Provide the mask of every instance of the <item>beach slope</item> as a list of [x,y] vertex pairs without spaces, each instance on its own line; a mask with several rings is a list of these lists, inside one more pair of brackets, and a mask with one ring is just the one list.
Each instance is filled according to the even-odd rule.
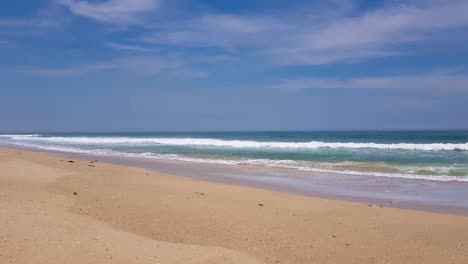
[[12,149],[0,149],[0,263],[373,263],[468,263],[468,217],[372,206],[365,204],[320,199],[234,186],[218,184],[159,174],[140,169],[102,163],[98,161],[73,159],[63,156]]

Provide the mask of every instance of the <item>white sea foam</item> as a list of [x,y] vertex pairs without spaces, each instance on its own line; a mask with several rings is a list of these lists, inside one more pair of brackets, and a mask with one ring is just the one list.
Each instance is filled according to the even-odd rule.
[[375,143],[369,142],[365,143],[357,142],[324,142],[320,141],[300,142],[271,142],[240,140],[226,140],[206,138],[158,138],[154,137],[150,138],[116,137],[40,137],[37,135],[2,135],[13,141],[20,142],[27,142],[46,143],[70,145],[76,145],[131,146],[151,146],[158,145],[181,146],[210,147],[235,148],[255,148],[260,149],[264,148],[277,149],[318,149],[325,148],[336,149],[340,148],[347,149],[376,149],[399,150],[441,151],[468,151],[468,143],[431,143],[427,144],[421,143]]
[[158,159],[172,160],[188,162],[205,163],[241,166],[260,166],[283,169],[288,169],[313,172],[352,175],[362,175],[382,177],[399,178],[427,180],[440,181],[445,181],[468,182],[468,176],[433,175],[420,175],[402,172],[402,173],[371,172],[365,171],[341,170],[333,168],[338,164],[328,163],[314,163],[305,161],[283,160],[257,159],[225,159],[203,158],[184,156],[175,154],[141,153],[128,153],[115,151],[108,149],[83,149],[70,147],[56,146],[47,146],[28,143],[14,143],[24,147],[36,148],[69,153],[75,153],[88,154],[102,156],[111,156],[135,158]]
[[37,137],[41,136],[38,134],[0,134],[0,137],[5,138],[18,139],[30,137]]

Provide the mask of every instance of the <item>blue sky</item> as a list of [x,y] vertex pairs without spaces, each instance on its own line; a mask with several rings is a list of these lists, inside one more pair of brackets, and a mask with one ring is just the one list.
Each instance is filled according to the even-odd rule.
[[274,130],[439,129],[468,129],[468,0],[361,1],[357,0],[281,1],[277,0],[223,1],[219,0],[120,0],[95,1],[75,0],[3,0],[0,11],[0,131],[9,132],[53,131],[131,131]]

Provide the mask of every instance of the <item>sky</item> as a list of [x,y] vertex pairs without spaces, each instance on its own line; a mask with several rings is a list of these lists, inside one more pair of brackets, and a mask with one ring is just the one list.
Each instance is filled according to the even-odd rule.
[[163,131],[240,131],[263,130],[379,130],[468,129],[468,0],[308,0],[247,0],[243,1],[201,0],[2,0],[0,7],[0,132]]

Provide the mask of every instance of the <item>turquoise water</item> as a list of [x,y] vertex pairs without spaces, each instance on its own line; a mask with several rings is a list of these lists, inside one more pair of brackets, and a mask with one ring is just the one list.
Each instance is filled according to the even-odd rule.
[[53,133],[0,135],[0,143],[60,151],[146,158],[172,159],[196,162],[205,162],[232,165],[246,164],[306,171],[333,172],[393,177],[419,178],[423,179],[468,181],[468,131],[434,131],[416,132],[402,131],[398,132],[224,132],[184,133]]

